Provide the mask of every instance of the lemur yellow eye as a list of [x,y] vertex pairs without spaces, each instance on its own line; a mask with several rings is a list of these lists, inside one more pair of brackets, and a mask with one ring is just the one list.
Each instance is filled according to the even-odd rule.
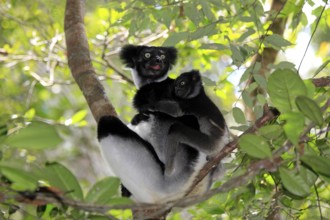
[[146,53],[144,54],[145,58],[150,58],[151,56],[151,54],[150,53]]
[[180,84],[182,86],[184,86],[186,84],[185,81],[181,81]]
[[165,59],[165,55],[161,55],[160,57],[162,60]]

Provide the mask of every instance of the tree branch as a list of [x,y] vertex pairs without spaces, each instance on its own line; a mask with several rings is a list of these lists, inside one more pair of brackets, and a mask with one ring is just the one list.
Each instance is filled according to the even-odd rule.
[[98,121],[103,115],[110,115],[117,116],[116,111],[106,96],[104,88],[97,78],[94,68],[93,68],[90,56],[88,43],[83,21],[84,13],[85,1],[81,0],[67,0],[65,12],[65,22],[64,20],[66,43],[67,49],[68,63],[73,77],[81,90],[96,121]]
[[329,87],[330,85],[330,76],[325,77],[312,79],[313,84],[317,87]]
[[[0,193],[0,202],[4,203],[8,200],[14,199],[17,201],[29,204],[39,205],[51,203],[56,203],[61,205],[65,205],[89,212],[93,212],[103,214],[112,219],[115,219],[107,213],[112,209],[131,209],[139,212],[143,215],[137,216],[143,219],[153,217],[157,215],[165,213],[173,207],[187,207],[202,202],[219,193],[227,192],[235,188],[245,185],[263,170],[266,170],[270,172],[275,172],[277,169],[283,162],[281,155],[294,146],[290,141],[286,141],[279,149],[273,152],[273,157],[256,161],[249,165],[246,172],[243,174],[232,178],[217,188],[209,191],[201,196],[190,196],[182,198],[182,199],[164,204],[144,204],[138,203],[130,205],[101,205],[89,204],[73,200],[62,195],[56,195],[43,192],[33,192],[32,196],[27,197],[18,192],[12,190],[6,185],[0,183],[0,187],[8,189],[11,193],[9,196],[8,193]],[[255,132],[259,128],[268,122],[275,119],[277,115],[274,111],[265,108],[263,116],[256,121],[255,125],[250,127],[245,133]],[[223,158],[234,149],[237,147],[237,139],[227,145],[214,159],[209,162],[211,164],[215,163]],[[305,143],[308,139],[308,134],[315,125],[316,124],[312,123],[306,126],[300,137],[300,143]],[[322,106],[321,111],[324,112],[330,107],[330,99],[328,99],[326,103]],[[203,169],[210,166],[206,165]],[[320,131],[321,134],[324,131]]]

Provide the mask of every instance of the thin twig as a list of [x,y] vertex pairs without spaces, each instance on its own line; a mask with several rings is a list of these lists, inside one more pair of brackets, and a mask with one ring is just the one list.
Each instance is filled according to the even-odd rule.
[[307,53],[309,47],[314,36],[317,29],[322,16],[328,3],[326,1],[325,4],[316,22],[316,24],[312,34],[307,45],[302,58],[298,67],[297,72],[299,73],[300,68]]

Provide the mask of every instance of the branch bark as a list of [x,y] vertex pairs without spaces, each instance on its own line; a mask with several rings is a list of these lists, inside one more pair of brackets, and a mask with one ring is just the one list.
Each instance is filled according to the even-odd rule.
[[84,16],[85,0],[67,0],[66,4],[64,25],[65,27],[65,34],[67,50],[68,62],[72,75],[81,90],[96,121],[98,121],[103,115],[109,115],[118,116],[114,108],[106,96],[104,88],[96,76],[96,74],[91,61],[88,42],[83,21]]
[[[286,18],[277,17],[283,8],[287,0],[272,0],[271,11],[275,14],[275,18],[269,17],[267,20],[272,22],[266,32],[271,32],[278,35],[282,36],[285,30]],[[268,65],[274,63],[279,51],[271,47],[265,47],[262,52],[257,54],[252,63],[253,67],[256,63],[260,61],[261,67],[258,73],[260,75],[265,76],[265,74],[268,70]],[[250,95],[254,100],[254,105],[256,102],[256,96],[259,94],[264,94],[267,92],[259,86],[251,92]],[[246,113],[248,120],[252,121],[256,121],[255,115],[252,109],[246,106]],[[252,75],[251,76],[247,83],[252,84],[255,80]]]
[[317,87],[329,87],[330,85],[330,76],[326,76],[328,77],[324,77],[312,79],[313,84]]

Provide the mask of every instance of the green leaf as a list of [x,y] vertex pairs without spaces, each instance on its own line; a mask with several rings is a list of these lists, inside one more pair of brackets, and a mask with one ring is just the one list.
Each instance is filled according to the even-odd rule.
[[120,185],[120,182],[118,178],[111,177],[107,177],[99,181],[93,185],[93,186],[89,191],[86,196],[85,201],[90,203],[103,205],[108,204],[114,196],[118,194],[118,189]]
[[111,198],[108,203],[108,204],[116,206],[114,205],[126,205],[133,204],[133,201],[131,199],[124,197],[113,197],[115,198]]
[[281,126],[279,125],[267,125],[265,126],[260,128],[258,131],[262,136],[268,139],[275,139],[279,137],[283,132],[283,130]]
[[245,89],[242,93],[242,98],[244,102],[248,107],[252,108],[253,106],[253,101],[252,99],[249,95]]
[[109,220],[109,217],[100,215],[89,215],[88,218],[90,220]]
[[35,122],[30,123],[28,126],[21,129],[16,133],[11,135],[7,138],[5,142],[10,146],[21,148],[25,148],[38,150],[42,149],[56,147],[60,142],[61,144],[62,140],[59,136],[54,126],[41,122]]
[[14,167],[4,165],[0,165],[0,170],[1,174],[8,178],[9,180],[13,182],[11,186],[13,189],[22,191],[27,190],[35,190],[37,186],[38,178],[26,171],[21,168],[21,169]]
[[263,88],[267,88],[267,82],[264,76],[263,76],[259,74],[254,74],[253,77],[258,84]]
[[322,126],[323,122],[323,119],[321,110],[317,104],[311,99],[305,96],[298,96],[296,99],[296,104],[298,108],[304,115],[317,124],[317,125]]
[[266,104],[267,102],[265,95],[261,94],[257,94],[257,99],[259,104],[262,105]]
[[240,108],[236,107],[235,106],[232,110],[233,112],[233,116],[235,120],[238,124],[244,124],[246,123],[246,119],[244,114],[242,110]]
[[211,43],[207,44],[202,44],[199,48],[199,49],[203,49],[216,50],[226,50],[227,48],[225,45],[216,43]]
[[185,14],[197,27],[201,21],[200,11],[197,9],[197,5],[192,2],[191,3],[187,2],[188,3],[184,4],[184,8]]
[[189,33],[188,40],[189,41],[196,40],[202,37],[207,36],[211,36],[217,34],[218,32],[216,28],[216,23],[212,23],[212,24],[207,25],[199,28],[195,31],[191,33]]
[[283,185],[287,190],[293,194],[298,196],[303,197],[307,196],[310,192],[310,187],[302,177],[294,172],[289,170],[285,168],[279,168],[279,171],[280,175]]
[[181,32],[177,33],[171,33],[171,34],[164,42],[162,46],[174,46],[178,43],[183,40],[186,40],[188,37],[188,33],[186,32]]
[[79,111],[75,114],[72,116],[71,120],[71,124],[76,124],[80,122],[85,118],[87,114],[87,110],[81,110]]
[[314,77],[320,73],[330,62],[330,58],[329,60],[325,61],[315,72],[313,76]]
[[234,65],[240,66],[244,61],[244,57],[241,51],[237,46],[231,44],[230,47],[230,48],[232,52],[232,57]]
[[201,8],[202,11],[205,17],[206,16],[209,19],[207,20],[213,21],[215,18],[214,14],[213,14],[211,9],[207,1],[203,0],[199,0],[198,2],[200,3],[202,7]]
[[265,41],[266,45],[267,43],[274,47],[276,48],[274,49],[281,49],[279,48],[284,47],[292,45],[292,43],[286,40],[281,36],[277,34],[275,34],[265,37]]
[[43,176],[45,180],[49,182],[50,185],[53,186],[57,187],[67,194],[67,196],[72,197],[70,198],[81,200],[83,199],[83,195],[81,187],[78,181],[75,176],[71,173],[71,171],[61,164],[56,162],[52,163],[47,163],[41,174],[41,176],[43,172]]
[[216,82],[212,80],[208,77],[202,76],[203,84],[206,86],[216,86]]
[[315,172],[325,176],[330,177],[330,158],[326,157],[319,156],[313,155],[305,155],[301,157],[301,160],[315,171]]
[[246,32],[241,35],[237,40],[239,42],[241,42],[245,40],[246,38],[255,33],[255,30],[251,28],[248,28]]
[[304,128],[304,124],[305,120],[304,116],[299,112],[288,112],[281,115],[281,118],[286,121],[286,122],[283,127],[284,130],[286,135],[291,142],[297,146],[299,142],[299,138]]
[[241,150],[246,153],[250,156],[261,159],[272,156],[271,151],[269,145],[266,140],[263,137],[254,135],[252,134],[246,134],[239,139],[239,145]]
[[247,68],[246,69],[242,75],[240,79],[239,84],[241,84],[247,80],[249,79],[252,74],[253,69],[251,66]]
[[299,170],[300,175],[306,182],[310,187],[314,185],[318,177],[314,172],[304,166],[301,166]]
[[287,61],[281,61],[281,62],[275,65],[274,64],[275,68],[280,69],[293,69],[295,68],[295,64],[292,63]]
[[300,95],[306,95],[307,91],[304,83],[301,79],[298,74],[293,71],[289,69],[283,70],[277,70],[269,77],[267,87],[269,95],[271,100],[275,106],[279,111],[283,113],[296,109],[295,98]]

